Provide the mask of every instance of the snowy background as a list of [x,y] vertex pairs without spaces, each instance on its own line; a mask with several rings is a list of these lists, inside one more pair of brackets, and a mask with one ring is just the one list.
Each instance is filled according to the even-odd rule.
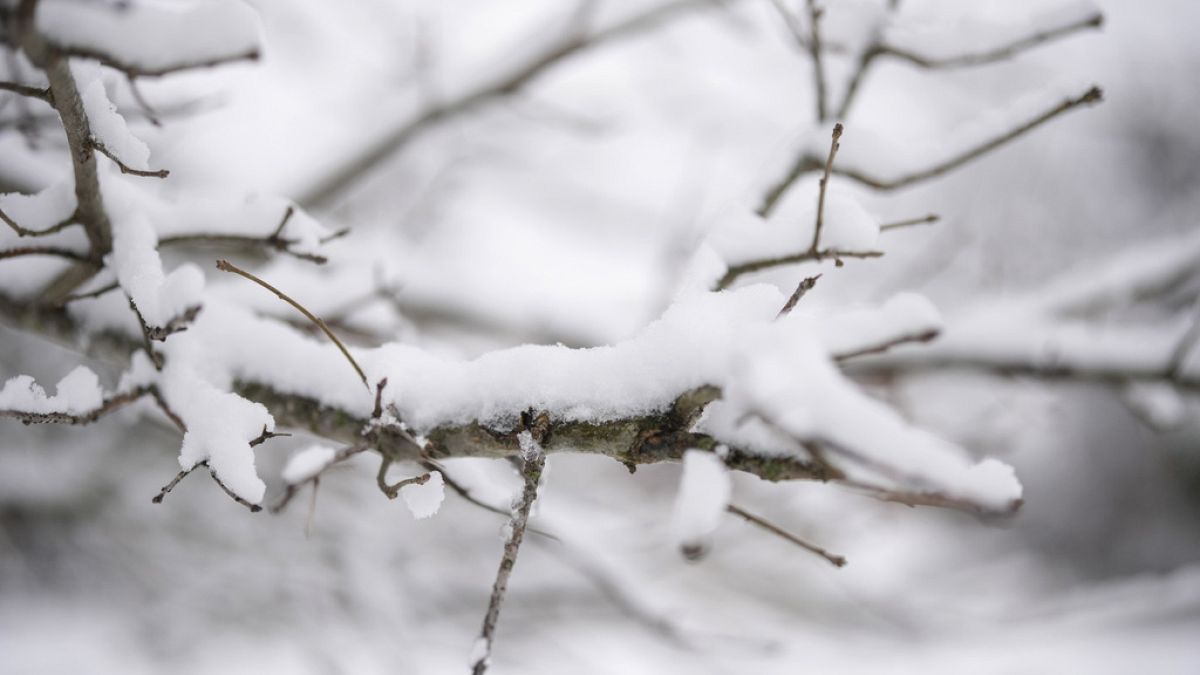
[[[493,659],[495,673],[1100,672],[1194,673],[1200,666],[1200,425],[1187,419],[1170,431],[1152,430],[1107,386],[945,372],[896,380],[885,394],[905,415],[972,450],[1013,464],[1024,485],[1025,505],[1016,519],[985,523],[966,515],[886,504],[825,485],[733,479],[739,502],[849,558],[840,569],[730,517],[721,521],[710,556],[688,564],[670,542],[679,466],[643,466],[635,475],[606,457],[553,455],[534,522],[568,535],[585,560],[568,560],[553,543],[531,536],[516,568]],[[629,337],[662,312],[698,238],[747,210],[813,130],[810,67],[768,1],[741,0],[578,55],[542,75],[520,94],[423,132],[352,190],[312,210],[329,229],[351,226],[322,269],[283,264],[263,272],[321,313],[384,284],[398,289],[400,313],[380,302],[360,307],[347,322],[454,356],[527,342],[597,345]],[[370,487],[375,465],[363,457],[323,479],[310,532],[306,535],[307,495],[281,516],[251,515],[203,480],[185,481],[159,506],[149,500],[176,470],[177,434],[133,413],[83,429],[0,424],[0,673],[432,673],[465,671],[502,544],[502,520],[449,495],[436,516],[420,520]],[[827,266],[805,306],[837,307],[921,290],[948,316],[1037,290],[1048,278],[1161,236],[1194,234],[1200,213],[1198,8],[1183,0],[1132,3],[1102,2],[1105,25],[988,67],[929,73],[890,62],[874,71],[846,128],[843,149],[886,165],[920,161],[955,133],[1024,96],[1101,84],[1107,102],[1068,116],[944,178],[892,194],[873,193],[833,179],[886,222],[936,212],[942,222],[887,234],[885,258]],[[131,122],[173,179],[211,186],[235,185],[304,200],[329,172],[434,101],[449,100],[540,49],[567,24],[573,7],[558,1],[256,0],[265,47],[262,61],[146,82],[143,93],[164,111],[164,127]],[[904,0],[904,15],[948,33],[1023,31],[1031,15],[1074,2]],[[78,355],[1,326],[0,380],[24,372],[53,383],[72,370]],[[38,189],[39,160],[0,108],[0,187]],[[884,2],[830,0],[830,40],[862,40],[855,32]],[[289,455],[312,441],[300,437],[267,443],[256,457],[272,494]],[[210,289],[284,316],[274,299],[228,279],[210,279]],[[505,463],[463,459],[458,470],[516,488],[520,480]],[[780,208],[803,211],[815,196],[816,176],[807,177]],[[598,20],[624,15],[652,2],[609,0],[596,9]],[[789,288],[809,270],[790,267],[756,277]],[[834,55],[830,74],[839,83],[851,64]],[[119,372],[109,363],[90,364],[110,384]]]

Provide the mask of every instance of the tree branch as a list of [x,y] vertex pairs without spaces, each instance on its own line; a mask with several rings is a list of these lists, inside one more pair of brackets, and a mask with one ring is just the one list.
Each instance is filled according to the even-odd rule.
[[816,0],[806,0],[809,17],[809,39],[808,44],[813,66],[813,76],[814,94],[816,109],[816,119],[819,125],[827,120],[827,83],[822,58],[822,45],[819,25],[824,10],[816,5]]
[[815,251],[807,250],[799,253],[766,259],[755,260],[731,266],[718,281],[714,290],[723,290],[728,288],[740,277],[747,274],[779,266],[826,259],[864,259],[879,258],[885,254],[881,251],[855,251],[833,250]]
[[78,217],[74,212],[63,220],[55,224],[44,229],[38,230],[26,228],[20,225],[0,208],[0,220],[9,226],[17,235],[22,237],[29,236],[35,237],[52,235],[70,226],[79,224]]
[[840,568],[847,564],[847,560],[841,555],[833,554],[821,547],[810,543],[804,540],[761,517],[751,513],[739,506],[730,503],[727,507],[727,511],[742,518],[751,524],[794,544],[823,558],[833,565]]
[[[294,213],[294,207],[288,206],[279,224],[271,234],[264,237],[250,235],[209,233],[202,232],[167,236],[160,239],[158,243],[162,246],[201,243],[229,244],[240,247],[264,247],[303,260],[317,264],[324,264],[328,262],[328,258],[322,255],[298,251],[292,248],[300,242],[282,236],[282,231]],[[346,234],[350,230],[342,229],[321,239],[321,245]]]
[[42,413],[0,409],[0,417],[7,417],[16,418],[26,425],[37,424],[53,424],[86,425],[93,423],[102,417],[138,400],[143,397],[152,393],[154,387],[144,386],[125,392],[115,394],[105,399],[99,407],[83,413],[74,413],[58,412]]
[[1103,24],[1103,15],[1098,12],[1080,20],[1047,30],[1033,32],[1004,45],[983,51],[948,57],[929,57],[908,49],[884,44],[878,47],[879,55],[892,57],[908,62],[917,67],[928,69],[945,69],[978,66],[1004,60],[1054,40],[1091,28],[1100,28]]
[[473,675],[483,675],[488,668],[498,617],[507,589],[508,581],[515,564],[528,522],[529,514],[537,495],[540,480],[544,469],[545,455],[539,443],[539,439],[534,437],[533,426],[526,421],[526,429],[521,432],[522,464],[521,473],[524,480],[524,487],[520,499],[515,506],[510,522],[510,533],[505,546],[481,630],[479,640],[482,644],[482,649],[476,649],[472,666]]
[[840,138],[843,132],[843,125],[837,122],[832,131],[832,139],[829,153],[824,165],[824,172],[819,182],[818,201],[813,238],[810,247],[810,251],[815,254],[818,252],[821,233],[824,225],[824,212],[827,188],[836,155],[840,147]]
[[126,164],[100,141],[94,137],[90,139],[90,143],[94,149],[102,154],[112,161],[119,169],[124,174],[133,175],[141,177],[151,177],[163,179],[169,175],[169,171],[165,169],[155,170],[141,170],[130,167]]
[[[1007,131],[956,154],[931,166],[894,177],[888,178],[876,176],[853,168],[834,168],[833,173],[850,179],[868,187],[882,191],[890,191],[910,186],[937,177],[962,166],[1028,133],[1061,115],[1080,107],[1101,102],[1104,95],[1099,87],[1092,87],[1081,95],[1064,101]],[[769,216],[787,192],[803,174],[821,169],[824,165],[821,159],[808,154],[802,154],[795,161],[781,180],[768,189],[757,211],[763,217]]]
[[91,258],[88,254],[64,248],[51,246],[27,246],[8,249],[0,250],[0,259],[4,259],[28,256],[54,256],[76,261],[81,262],[90,262]]
[[588,34],[580,33],[572,21],[572,34],[556,42],[524,65],[451,101],[431,107],[369,146],[360,154],[326,176],[305,192],[299,203],[309,209],[327,207],[336,197],[426,129],[470,112],[485,104],[517,93],[544,73],[576,54],[655,27],[693,10],[719,4],[719,0],[671,0],[610,26]]
[[53,98],[49,88],[40,88],[7,81],[0,81],[0,91],[5,91],[17,94],[25,97],[37,99],[47,103],[53,106]]
[[366,375],[345,346],[320,318],[315,316],[303,306],[284,293],[260,278],[224,260],[218,260],[216,265],[219,270],[237,274],[252,281],[275,294],[279,298],[295,308],[325,333],[350,363],[364,384],[369,390],[370,386],[367,380]]

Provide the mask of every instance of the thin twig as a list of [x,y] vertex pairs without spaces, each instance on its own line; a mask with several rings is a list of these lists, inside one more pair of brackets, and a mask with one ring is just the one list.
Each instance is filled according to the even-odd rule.
[[773,6],[782,19],[790,34],[800,48],[807,52],[810,48],[808,38],[805,36],[803,27],[794,13],[784,4],[783,0],[770,0]]
[[843,132],[843,127],[841,123],[836,123],[833,129],[830,150],[824,168],[824,172],[819,182],[818,200],[813,237],[810,250],[814,254],[818,253],[820,237],[823,227],[826,196],[828,184],[836,155],[840,147],[840,138]]
[[930,69],[944,69],[977,66],[992,63],[1010,58],[1020,53],[1059,38],[1090,28],[1100,28],[1103,24],[1103,14],[1095,13],[1089,17],[1048,30],[1039,31],[1019,38],[1007,44],[984,51],[948,57],[932,57],[894,46],[884,45],[879,48],[881,54],[903,60],[921,68]]
[[143,177],[165,178],[169,175],[169,171],[165,169],[155,170],[141,170],[130,167],[126,164],[100,141],[93,137],[91,144],[95,150],[101,153],[115,163],[123,174],[133,175]]
[[0,259],[4,259],[27,256],[52,256],[64,258],[81,262],[90,262],[91,258],[87,253],[83,253],[72,250],[59,247],[49,246],[28,246],[26,247],[18,247],[10,249],[0,250]]
[[164,486],[160,490],[152,499],[152,503],[158,504],[163,502],[165,496],[169,493],[185,478],[193,471],[202,464],[197,464],[187,470],[182,470]]
[[0,220],[6,224],[19,236],[45,236],[54,234],[70,226],[78,224],[77,214],[73,213],[61,221],[42,230],[37,230],[26,228],[20,225],[0,208]]
[[760,516],[750,513],[743,508],[732,503],[727,506],[727,511],[742,518],[748,522],[758,527],[817,555],[823,558],[834,566],[841,568],[847,564],[846,558],[840,555],[834,554],[821,547],[808,542],[789,532]]
[[731,266],[716,284],[715,290],[722,290],[731,286],[740,276],[778,266],[832,258],[836,260],[845,258],[858,259],[880,258],[885,254],[881,251],[857,251],[827,250],[816,252],[807,250],[800,253],[767,259],[756,260]]
[[131,95],[149,122],[156,127],[161,127],[162,125],[159,117],[153,108],[144,97],[138,86],[134,77],[126,73],[126,78]]
[[515,564],[527,525],[530,511],[537,496],[538,489],[545,462],[545,453],[529,428],[520,433],[526,436],[522,444],[522,475],[524,479],[524,487],[520,500],[514,508],[510,524],[510,534],[506,542],[479,638],[483,648],[477,651],[477,657],[472,666],[472,675],[483,675],[488,667],[500,610],[507,588],[508,581]]
[[41,88],[8,81],[0,81],[0,91],[5,91],[17,94],[25,97],[37,99],[53,105],[53,99],[49,88]]
[[809,15],[809,48],[813,66],[813,77],[816,111],[816,119],[819,125],[827,120],[827,85],[822,56],[822,46],[819,25],[824,10],[816,4],[816,0],[807,0],[807,7]]
[[836,173],[878,190],[891,191],[940,176],[969,162],[1037,128],[1063,114],[1077,108],[1098,103],[1103,100],[1103,91],[1098,87],[1092,87],[1079,96],[1067,99],[1010,130],[959,153],[948,159],[922,170],[916,171],[890,180],[876,177],[851,169],[839,169]]
[[93,291],[69,295],[61,300],[57,306],[62,307],[70,303],[75,301],[96,298],[118,289],[120,287],[118,282],[112,282]]
[[287,484],[284,492],[280,499],[269,509],[273,513],[279,513],[286,507],[303,486],[310,483],[316,483],[320,476],[332,467],[345,461],[354,456],[368,450],[368,445],[360,442],[339,449],[325,466],[313,476],[302,481]]
[[814,287],[821,275],[819,274],[814,276],[805,278],[799,283],[794,291],[777,315],[777,319],[785,316],[789,314],[803,296]]
[[[942,175],[984,155],[1028,133],[1061,115],[1080,107],[1098,103],[1104,99],[1100,87],[1093,87],[1079,96],[1065,100],[1021,124],[992,138],[982,142],[932,166],[889,179],[875,176],[865,172],[850,168],[833,169],[834,174],[848,178],[868,187],[882,191],[890,191],[910,186]],[[765,217],[770,215],[778,205],[782,198],[802,175],[823,168],[822,160],[810,154],[802,154],[797,158],[783,178],[767,190],[761,203],[756,212]]]
[[897,221],[880,225],[878,229],[882,232],[914,226],[936,223],[940,221],[940,216],[936,214],[930,214],[923,217]]
[[64,56],[97,61],[103,65],[121,72],[128,78],[157,77],[188,70],[211,68],[243,60],[256,60],[260,57],[257,49],[198,61],[174,64],[152,68],[123,61],[118,57],[109,53],[78,46],[53,45],[54,50]]
[[[221,480],[213,469],[209,466],[209,472],[211,477],[224,492],[232,499],[239,504],[249,509],[249,512],[256,513],[262,510],[262,506],[251,503],[235,493]],[[208,466],[207,462],[203,463]]]
[[237,274],[252,281],[273,293],[279,298],[295,308],[325,333],[338,348],[350,363],[369,392],[370,387],[365,373],[351,355],[345,346],[327,326],[322,320],[292,298],[265,281],[249,272],[241,269],[225,260],[217,260],[216,265],[217,269]]

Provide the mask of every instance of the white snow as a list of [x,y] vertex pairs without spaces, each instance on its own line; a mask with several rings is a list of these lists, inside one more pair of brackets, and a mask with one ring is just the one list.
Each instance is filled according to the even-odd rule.
[[55,396],[49,396],[29,375],[20,375],[9,379],[0,391],[0,410],[10,410],[22,412],[45,414],[51,413],[84,414],[100,407],[103,401],[103,393],[96,374],[84,366],[78,366],[57,383]]
[[1022,489],[1011,468],[993,459],[975,463],[958,446],[907,423],[892,408],[867,396],[836,369],[803,321],[781,322],[782,331],[759,327],[743,345],[742,355],[726,390],[725,399],[735,414],[725,419],[760,418],[794,438],[819,442],[832,447],[836,465],[873,481],[885,479],[918,489],[931,490],[973,501],[998,510],[1005,510],[1021,497]]
[[682,473],[671,520],[674,540],[678,547],[690,557],[696,557],[708,548],[713,533],[716,529],[729,503],[732,489],[728,470],[720,457],[710,452],[692,449],[684,453]]
[[283,480],[290,485],[295,485],[311,479],[320,473],[333,462],[336,454],[336,449],[321,445],[312,445],[298,452],[291,456],[281,473]]
[[444,480],[442,474],[438,471],[430,471],[428,480],[423,484],[409,484],[400,488],[400,494],[411,515],[417,520],[431,517],[437,513],[444,499]]
[[878,219],[873,216],[856,200],[844,192],[830,187],[826,200],[821,237],[819,244],[819,250],[848,251],[877,251],[880,231]]
[[162,373],[163,394],[170,406],[183,420],[187,428],[180,451],[179,463],[182,469],[187,470],[204,461],[231,491],[252,504],[260,503],[265,491],[265,485],[257,475],[253,451],[248,442],[260,435],[263,430],[274,431],[274,420],[264,406],[215,387],[198,373],[184,359],[169,359]]
[[1125,386],[1122,395],[1127,405],[1153,428],[1159,430],[1168,430],[1178,428],[1187,418],[1189,407],[1180,390],[1170,383],[1162,382],[1132,382]]
[[119,177],[111,176],[104,184],[113,226],[113,250],[106,260],[115,270],[119,285],[130,297],[149,326],[164,326],[177,316],[200,304],[204,280],[203,274],[197,266],[189,263],[180,266],[169,274],[165,274],[158,250],[158,238],[150,221],[138,207],[138,202],[132,194],[117,187],[122,185]]
[[259,22],[255,11],[239,0],[176,0],[133,0],[121,3],[79,2],[75,0],[45,0],[38,5],[36,21],[38,29],[51,43],[84,56],[96,56],[121,66],[152,74],[255,54],[259,47]]
[[[22,227],[33,230],[41,230],[46,229],[66,219],[74,212],[76,205],[73,180],[66,179],[32,195],[13,193],[0,194],[0,210]],[[0,228],[0,232],[8,232],[7,226]]]
[[481,636],[474,641],[470,652],[468,665],[473,667],[482,662],[486,665],[490,663],[490,643],[486,638]]
[[[609,346],[577,350],[561,346],[524,346],[491,352],[470,361],[434,354],[409,344],[389,344],[372,350],[353,349],[372,382],[388,377],[383,403],[395,405],[401,419],[417,432],[474,421],[497,428],[510,428],[526,409],[544,411],[554,419],[601,421],[660,411],[682,392],[708,383],[724,387],[727,404],[739,410],[765,410],[760,403],[772,397],[770,376],[783,377],[789,387],[771,401],[770,420],[803,439],[817,434],[896,469],[897,485],[935,486],[1000,503],[1020,495],[1010,474],[990,484],[955,445],[911,428],[882,404],[864,397],[830,362],[829,353],[850,353],[937,328],[936,312],[919,296],[902,295],[878,307],[829,314],[829,320],[800,314],[774,321],[784,297],[774,286],[754,285],[726,292],[686,294],[635,338]],[[342,356],[330,343],[301,334],[290,327],[211,296],[189,331],[172,336],[163,346],[168,362],[189,363],[217,387],[230,387],[235,380],[268,384],[282,392],[297,394],[367,417],[374,401]],[[735,424],[711,428],[718,440],[735,443],[743,438]],[[261,424],[247,425],[236,451],[246,454],[243,466],[253,464],[244,442],[261,431]],[[751,450],[802,452],[791,442]],[[766,370],[766,384],[753,378]]]
[[72,68],[92,134],[105,148],[130,168],[141,170],[149,170],[149,161],[150,151],[147,145],[130,131],[125,118],[118,113],[115,105],[108,96],[99,67],[87,62],[73,62]]

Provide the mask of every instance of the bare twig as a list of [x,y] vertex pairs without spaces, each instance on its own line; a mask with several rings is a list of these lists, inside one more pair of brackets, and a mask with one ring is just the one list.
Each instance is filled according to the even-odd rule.
[[160,118],[153,108],[144,97],[134,77],[126,74],[126,78],[129,90],[134,100],[148,121],[155,127],[161,127],[162,125]]
[[751,261],[731,266],[716,284],[715,290],[722,290],[731,286],[737,279],[743,275],[779,266],[810,261],[819,261],[823,259],[864,259],[879,258],[885,254],[881,251],[857,251],[827,250],[816,252],[807,250],[800,253],[773,258]]
[[836,123],[832,131],[832,138],[829,153],[824,166],[824,172],[819,182],[818,199],[813,238],[810,249],[815,255],[819,249],[820,236],[823,228],[825,203],[828,184],[836,155],[840,147],[840,138],[843,132],[843,127],[841,123]]
[[936,214],[930,214],[924,217],[908,219],[879,225],[879,230],[882,232],[914,226],[928,224],[933,224],[940,221],[940,216]]
[[933,491],[907,491],[890,489],[855,480],[845,480],[840,483],[846,486],[860,491],[869,496],[882,501],[899,504],[910,507],[927,506],[942,508],[969,513],[988,518],[1002,518],[1014,515],[1023,504],[1021,500],[1016,500],[1010,504],[1008,508],[1000,511],[985,508],[974,502]]
[[843,556],[831,553],[825,549],[804,540],[760,516],[750,513],[743,508],[734,504],[727,505],[727,511],[766,531],[792,543],[821,557],[833,565],[840,568],[846,565],[847,561]]
[[17,235],[22,237],[29,236],[45,236],[54,234],[70,226],[78,224],[77,214],[73,213],[61,221],[42,230],[37,230],[26,228],[20,225],[2,210],[0,210],[0,220],[7,224]]
[[986,154],[991,151],[1037,128],[1063,114],[1077,108],[1098,103],[1103,100],[1103,91],[1098,87],[1092,87],[1079,96],[1067,99],[1033,118],[1009,130],[927,168],[891,179],[878,178],[852,169],[846,169],[835,171],[839,174],[873,188],[888,191],[901,188],[940,176]]
[[476,650],[475,661],[472,665],[473,675],[483,675],[488,668],[497,622],[506,591],[509,578],[514,567],[527,525],[530,511],[537,496],[538,489],[545,462],[545,454],[527,423],[527,429],[521,433],[527,437],[522,442],[522,475],[524,479],[524,488],[520,499],[514,508],[510,524],[510,534],[506,542],[479,638],[483,648]]
[[[251,503],[238,495],[234,492],[221,480],[213,469],[209,466],[209,472],[211,477],[224,492],[237,503],[247,508],[252,513],[256,513],[262,510],[262,506]],[[207,462],[203,462],[204,466],[208,466]]]
[[394,484],[388,484],[386,478],[387,472],[393,461],[387,454],[381,455],[381,461],[376,480],[378,488],[390,499],[395,499],[399,494],[401,488],[410,485],[423,485],[431,478],[431,474],[427,473],[416,476],[403,479]]
[[853,351],[838,353],[833,355],[836,361],[844,361],[858,357],[885,352],[896,346],[917,342],[927,342],[936,338],[939,334],[939,330],[927,330],[891,338],[873,345],[860,348]]
[[366,375],[344,345],[319,317],[317,317],[303,306],[284,293],[260,278],[224,260],[218,260],[216,264],[217,269],[237,274],[252,281],[273,293],[278,297],[295,308],[325,333],[350,363],[367,389],[371,390]]
[[259,436],[249,442],[249,447],[254,447],[263,443],[273,438],[282,437],[290,437],[291,433],[281,432],[275,432],[269,431],[265,425]]
[[879,46],[880,54],[906,61],[918,67],[929,69],[944,69],[977,66],[992,63],[1010,58],[1020,53],[1057,39],[1091,28],[1100,28],[1103,24],[1103,15],[1098,12],[1086,18],[1047,30],[1035,32],[1017,39],[1007,44],[984,51],[948,57],[929,57],[910,50],[888,45]]
[[40,88],[13,82],[5,81],[0,81],[0,91],[5,91],[17,94],[25,97],[37,99],[53,105],[53,98],[49,88]]
[[821,275],[819,274],[814,276],[803,278],[777,315],[777,319],[789,314],[803,296],[814,287]]
[[[841,168],[832,170],[835,175],[843,176],[871,188],[882,191],[890,191],[910,186],[942,175],[990,152],[1028,133],[1061,115],[1080,107],[1101,102],[1104,95],[1099,87],[1092,87],[1081,95],[1064,101],[1005,132],[986,140],[934,165],[892,178],[879,177],[853,168]],[[757,211],[763,217],[770,215],[787,192],[803,174],[823,169],[824,164],[820,159],[807,153],[798,157],[781,180],[768,189]]]
[[541,53],[520,67],[453,100],[431,107],[413,119],[402,124],[383,138],[371,143],[359,156],[335,170],[309,190],[299,202],[307,208],[328,206],[337,196],[427,128],[472,111],[489,102],[513,95],[556,65],[581,52],[651,29],[677,17],[700,8],[718,6],[714,0],[670,0],[608,27],[589,33],[580,33],[577,22],[572,22],[567,35],[551,44]]
[[368,450],[368,445],[360,442],[339,449],[325,466],[313,476],[303,481],[295,483],[288,483],[282,496],[269,510],[273,513],[279,513],[286,507],[303,486],[310,483],[316,484],[320,477],[330,468],[345,461],[354,456]]
[[824,10],[816,4],[816,0],[806,0],[809,17],[809,47],[813,68],[813,78],[817,123],[824,123],[827,119],[827,85],[822,56],[822,46],[819,25]]
[[[240,234],[206,233],[202,232],[167,236],[159,240],[160,246],[196,243],[230,244],[241,247],[260,246],[303,260],[323,265],[329,260],[323,255],[297,251],[293,247],[299,242],[294,239],[282,237],[282,232],[294,213],[294,207],[289,205],[274,231],[266,237]],[[345,235],[350,231],[347,227],[318,240],[322,244]]]
[[4,259],[27,256],[53,256],[81,262],[90,262],[91,258],[88,254],[64,248],[51,246],[29,246],[0,250],[0,259]]
[[69,57],[95,60],[103,65],[118,71],[132,79],[143,77],[158,77],[189,70],[210,68],[240,61],[259,59],[259,51],[254,50],[197,61],[180,63],[154,68],[150,68],[123,61],[115,55],[78,46],[53,45],[52,47],[59,53]]
[[789,32],[799,48],[805,51],[809,51],[809,40],[805,33],[804,29],[794,12],[786,6],[783,0],[771,0],[771,3],[783,21]]
[[90,292],[72,294],[62,299],[59,304],[60,307],[75,301],[96,298],[116,290],[120,288],[119,283],[115,281]]
[[155,170],[141,170],[130,167],[126,164],[100,141],[93,137],[90,142],[93,148],[108,158],[115,163],[123,174],[133,175],[143,177],[165,178],[169,175],[169,171],[165,169]]
[[165,485],[160,490],[152,499],[152,503],[158,504],[162,502],[167,494],[171,492],[177,485],[193,471],[204,463],[194,465],[194,466],[186,470],[182,470]]

